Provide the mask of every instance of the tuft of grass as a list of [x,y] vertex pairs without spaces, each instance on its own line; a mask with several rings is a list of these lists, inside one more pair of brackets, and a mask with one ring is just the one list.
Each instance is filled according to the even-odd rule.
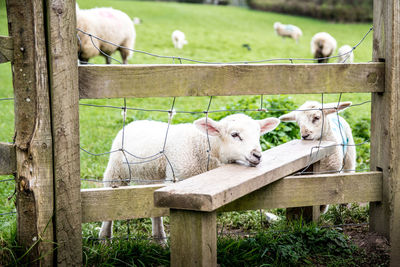
[[321,220],[328,224],[335,225],[355,223],[367,223],[369,216],[369,205],[362,206],[358,203],[350,203],[352,204],[340,205],[330,205],[329,209],[326,214],[321,215]]
[[321,228],[312,224],[305,224],[299,220],[288,224],[284,223],[273,225],[266,231],[261,231],[254,235],[247,238],[240,238],[229,236],[220,236],[218,242],[218,263],[222,266],[288,266],[311,265],[321,264],[328,265],[336,265],[340,263],[353,264],[358,260],[350,257],[358,250],[349,240],[344,234],[333,229]]

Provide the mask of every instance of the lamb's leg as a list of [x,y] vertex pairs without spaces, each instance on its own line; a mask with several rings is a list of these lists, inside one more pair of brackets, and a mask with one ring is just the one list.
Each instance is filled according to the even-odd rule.
[[[121,177],[126,177],[126,176],[123,170],[121,170],[116,162],[122,162],[122,160],[118,159],[119,154],[114,154],[110,156],[110,158],[109,162],[103,177],[104,187],[111,187],[115,188],[120,186],[129,185],[125,182],[121,181]],[[112,236],[112,230],[113,222],[111,221],[103,221],[101,229],[99,233],[99,237],[102,238],[111,238]]]
[[123,64],[128,64],[128,58],[132,52],[131,51],[127,49],[121,49],[123,48],[119,49],[123,62]]
[[162,217],[153,217],[155,218],[151,218],[152,222],[152,232],[154,240],[158,243],[163,245],[166,244],[166,235],[164,229]]
[[103,220],[102,225],[99,235],[100,238],[110,238],[112,235],[113,221],[104,221]]

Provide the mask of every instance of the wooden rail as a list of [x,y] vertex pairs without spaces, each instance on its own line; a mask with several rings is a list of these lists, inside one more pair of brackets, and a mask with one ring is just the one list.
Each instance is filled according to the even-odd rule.
[[16,171],[16,154],[15,145],[13,144],[5,143],[1,143],[0,141],[0,175],[11,175],[15,173]]
[[384,63],[359,63],[357,64],[275,64],[253,65],[193,65],[123,65],[79,66],[79,90],[81,99],[94,98],[149,97],[212,96],[248,95],[269,94],[296,94],[352,92],[356,93],[377,92],[384,92]]
[[4,63],[7,62],[12,61],[13,57],[13,40],[11,37],[5,36],[0,36],[0,63]]
[[294,140],[263,152],[261,165],[253,168],[240,165],[226,165],[221,167],[160,189],[155,191],[154,198],[156,206],[180,209],[202,211],[213,211],[239,198],[260,188],[306,167],[310,164],[318,161],[334,152],[335,147],[331,146],[334,142],[321,142],[321,149],[312,149],[319,145],[319,141]]
[[[229,211],[282,208],[291,207],[302,207],[311,205],[334,204],[357,202],[382,201],[382,173],[378,172],[366,172],[364,173],[328,174],[304,176],[291,176],[281,179],[232,202],[218,209],[221,212]],[[165,208],[155,208],[153,198],[154,191],[166,186],[168,184],[154,184],[156,185],[136,186],[129,186],[117,188],[107,188],[81,189],[82,209],[82,222],[91,222],[109,220],[120,220],[136,218],[145,218],[169,215],[169,209]]]
[[154,199],[153,195],[154,191],[165,186],[165,184],[156,184],[154,185],[132,186],[128,186],[117,188],[105,188],[83,189],[81,191],[82,207],[82,222],[87,222],[111,220],[121,220],[137,218],[144,218],[164,216],[169,214],[169,209],[163,208],[156,208],[154,205]]
[[290,176],[273,183],[220,208],[218,211],[233,211],[246,210],[283,208],[294,207],[302,207],[315,205],[334,204],[360,202],[381,201],[382,197],[382,172],[366,172],[364,173],[352,173],[311,175],[297,176]]

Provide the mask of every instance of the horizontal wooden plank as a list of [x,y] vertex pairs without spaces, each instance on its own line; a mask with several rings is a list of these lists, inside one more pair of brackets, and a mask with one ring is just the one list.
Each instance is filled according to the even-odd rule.
[[332,174],[297,176],[290,176],[275,182],[269,185],[239,199],[219,209],[218,211],[235,211],[266,208],[264,209],[296,207],[300,207],[317,205],[346,203],[357,202],[370,202],[382,200],[382,172],[367,172],[365,173],[352,173]]
[[[290,176],[279,180],[234,201],[217,210],[223,212],[228,211],[251,210],[264,208],[267,209],[309,206],[313,205],[361,202],[381,201],[382,197],[382,173],[378,172],[368,172],[364,173],[356,173],[297,176]],[[165,216],[169,214],[169,209],[165,208],[154,208],[153,195],[154,191],[168,185],[164,184],[156,184],[158,185],[136,186],[130,186],[117,188],[81,189],[83,222],[90,222],[108,220],[116,220]]]
[[14,144],[6,143],[1,143],[0,141],[0,175],[11,175],[16,172],[16,153],[15,146]]
[[332,142],[322,142],[320,150],[314,148],[319,145],[319,141],[294,140],[284,144],[263,152],[262,161],[257,167],[249,167],[236,164],[229,164],[160,189],[155,191],[154,196],[156,206],[161,207],[202,211],[212,211],[222,206],[295,172],[333,153],[335,148]]
[[79,66],[79,87],[81,99],[135,97],[169,97],[192,96],[218,96],[273,94],[295,94],[352,92],[356,93],[375,92],[384,92],[384,63],[358,63],[356,64],[301,64],[225,65],[196,64],[174,65],[93,65]]
[[166,185],[162,184],[156,184],[154,185],[130,186],[115,188],[105,188],[83,189],[81,190],[82,210],[82,223],[87,222],[113,220],[120,220],[136,218],[143,218],[164,216],[169,214],[169,209],[163,208],[157,208],[154,206],[153,193],[156,190]]
[[13,57],[13,40],[11,37],[5,36],[0,36],[0,63],[4,63],[7,62],[12,61]]

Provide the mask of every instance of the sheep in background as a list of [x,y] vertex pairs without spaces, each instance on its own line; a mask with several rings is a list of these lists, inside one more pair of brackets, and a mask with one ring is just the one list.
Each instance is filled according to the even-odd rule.
[[[228,163],[238,163],[250,166],[257,166],[261,160],[260,136],[274,129],[281,122],[275,118],[268,118],[261,120],[255,120],[243,114],[234,114],[226,117],[219,121],[215,121],[209,118],[201,118],[190,124],[169,125],[168,137],[164,148],[164,141],[168,125],[167,123],[152,121],[135,121],[126,126],[124,130],[119,132],[113,142],[111,151],[120,150],[111,154],[103,179],[105,186],[128,185],[120,180],[131,177],[135,179],[148,180],[165,179],[172,182],[174,177],[179,180],[188,178],[207,171],[207,164],[210,170]],[[165,235],[161,217],[152,218],[152,232],[156,240],[164,241]],[[105,221],[102,226],[99,236],[103,238],[112,236],[112,221]],[[124,147],[129,153],[121,152],[123,136],[124,138]],[[208,161],[208,138],[210,143],[210,160]],[[152,161],[148,161],[150,155],[155,155]],[[142,158],[146,158],[147,163],[131,164],[145,161]],[[160,156],[160,150],[164,152],[165,156]],[[138,157],[132,157],[132,152]]]
[[[89,59],[99,55],[105,56],[107,65],[111,63],[111,59],[107,56],[111,56],[116,50],[119,50],[124,64],[127,64],[127,59],[131,57],[133,53],[130,49],[133,49],[135,44],[136,34],[133,21],[122,11],[111,8],[96,8],[84,10],[80,9],[77,4],[76,6],[77,28],[83,31],[115,44],[114,45],[104,42],[78,31],[78,56],[81,63],[85,63],[89,61]],[[122,46],[127,48],[121,48],[117,46]],[[99,49],[103,52],[102,54]]]
[[176,30],[174,30],[171,36],[172,40],[173,43],[175,48],[182,49],[184,45],[188,44],[187,40],[185,39],[185,35],[182,31]]
[[137,25],[142,24],[143,20],[137,17],[134,17],[132,20],[134,25]]
[[[342,111],[351,105],[351,102],[330,103],[321,105],[321,103],[314,101],[308,101],[298,108],[299,111],[293,111],[287,114],[280,116],[280,120],[284,122],[297,122],[300,128],[301,138],[304,140],[312,140],[333,141],[338,146],[335,146],[335,153],[321,160],[319,167],[321,171],[354,172],[356,164],[356,149],[354,145],[354,141],[351,129],[349,125],[342,117],[338,116],[336,112]],[[327,212],[327,206],[321,206],[321,212]]]
[[300,28],[296,26],[288,24],[289,25],[282,24],[279,22],[275,22],[273,27],[277,35],[284,37],[289,37],[293,39],[298,43],[299,39],[302,35],[302,32]]
[[316,60],[317,59],[318,59],[318,63],[327,63],[328,61],[329,60],[325,57],[329,57],[335,52],[337,45],[337,43],[335,39],[329,34],[325,32],[319,32],[312,37],[311,44],[311,52]]
[[354,59],[354,55],[352,47],[348,45],[342,45],[338,50],[338,55],[337,62],[340,63],[353,63]]

